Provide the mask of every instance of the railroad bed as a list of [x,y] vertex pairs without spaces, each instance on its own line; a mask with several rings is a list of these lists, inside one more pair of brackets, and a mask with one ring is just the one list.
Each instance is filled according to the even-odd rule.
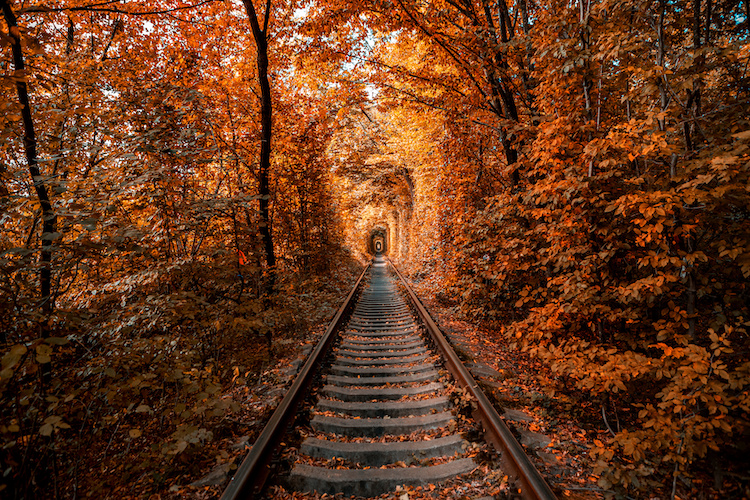
[[[468,444],[457,432],[431,440],[409,440],[409,435],[433,429],[457,428],[449,399],[443,394],[447,389],[439,379],[438,368],[432,360],[435,354],[420,335],[418,323],[401,295],[385,262],[380,259],[373,265],[369,282],[364,288],[338,345],[334,350],[334,360],[329,369],[310,423],[313,430],[327,434],[328,439],[309,437],[303,441],[299,452],[306,457],[324,459],[335,457],[349,464],[370,468],[346,468],[336,469],[299,463],[294,465],[288,483],[294,490],[334,494],[374,496],[393,491],[400,485],[421,485],[434,484],[473,470],[476,466],[472,458],[460,458]],[[456,458],[441,464],[429,466],[398,467],[399,463],[409,464],[444,455]],[[353,442],[350,438],[365,438]]]
[[[266,487],[266,475],[275,474],[273,482],[291,491],[363,497],[375,497],[407,486],[436,488],[444,481],[471,482],[479,492],[497,492],[504,476],[510,476],[512,484],[503,490],[513,498],[555,498],[471,377],[396,270],[383,257],[376,257],[360,279],[247,457],[226,489],[223,499],[273,496]],[[280,455],[290,464],[273,468]],[[489,471],[492,477],[477,477]],[[294,425],[294,433],[285,432]]]

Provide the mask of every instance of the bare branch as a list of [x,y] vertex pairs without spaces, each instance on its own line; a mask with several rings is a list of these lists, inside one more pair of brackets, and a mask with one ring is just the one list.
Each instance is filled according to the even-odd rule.
[[19,11],[19,15],[34,13],[65,12],[74,12],[78,11],[91,12],[98,12],[120,14],[131,16],[147,16],[165,14],[194,9],[205,5],[222,1],[223,0],[204,0],[195,4],[168,9],[149,11],[144,11],[130,10],[107,6],[121,2],[118,0],[104,2],[75,7],[52,8],[43,6],[35,6]]

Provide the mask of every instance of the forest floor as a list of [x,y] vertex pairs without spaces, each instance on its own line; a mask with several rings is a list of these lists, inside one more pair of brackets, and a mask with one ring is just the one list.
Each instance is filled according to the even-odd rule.
[[570,413],[566,413],[564,404],[547,394],[542,366],[517,350],[508,349],[498,332],[484,330],[465,321],[455,319],[449,308],[441,305],[428,291],[423,289],[420,294],[430,313],[467,367],[501,414],[518,440],[557,495],[561,498],[585,500],[604,497],[605,491],[597,486],[598,477],[593,475],[588,450],[594,439],[601,439],[606,431],[584,427],[578,423]]
[[[436,299],[433,292],[437,287],[425,280],[413,284],[433,317],[451,342],[459,355],[503,416],[511,429],[559,498],[585,500],[609,497],[615,493],[598,487],[589,450],[596,440],[605,440],[608,430],[593,408],[560,393],[550,395],[553,386],[546,368],[523,353],[507,347],[500,332],[458,319],[449,306]],[[235,387],[234,400],[244,401],[242,415],[237,420],[243,430],[212,443],[215,453],[215,464],[205,464],[201,473],[182,476],[177,484],[173,483],[166,494],[150,498],[190,498],[203,499],[218,498],[226,485],[226,481],[243,459],[293,380],[295,375],[325,330],[326,323],[318,323],[302,337],[280,339],[278,351],[257,378],[245,385]],[[742,498],[733,495],[723,496],[706,487],[697,491],[681,484],[675,499]],[[667,500],[671,494],[664,489],[660,491],[633,493],[634,497],[652,500]],[[444,484],[446,498],[462,498],[451,494],[454,484]],[[283,493],[283,498],[318,498],[314,496]],[[693,486],[711,483],[708,476],[693,481]],[[382,497],[403,498],[401,493]],[[328,304],[332,312],[336,308]]]
[[[277,294],[278,307],[295,320],[275,326],[270,349],[264,337],[234,327],[222,335],[211,334],[195,339],[184,335],[181,341],[190,345],[193,351],[205,350],[212,356],[209,361],[187,358],[170,352],[155,359],[142,360],[135,354],[129,355],[146,366],[136,373],[144,373],[159,386],[148,394],[144,388],[137,394],[150,406],[134,404],[122,425],[107,413],[113,406],[92,390],[77,396],[83,401],[103,401],[93,414],[104,422],[93,429],[78,422],[73,411],[64,414],[73,429],[55,433],[57,452],[54,473],[46,474],[55,484],[55,489],[44,488],[45,495],[23,498],[65,498],[88,497],[120,499],[211,499],[220,497],[229,479],[242,461],[275,409],[361,271],[361,265],[353,260],[323,276],[301,276]],[[194,394],[186,382],[175,383],[167,377],[173,371],[190,374],[204,393]],[[101,348],[110,364],[119,359],[115,348],[108,344]],[[204,408],[208,399],[231,404],[231,410]],[[127,367],[118,366],[124,388],[133,386]],[[82,373],[97,361],[86,358],[73,367]],[[156,344],[154,336],[135,339],[146,345]],[[86,465],[75,470],[77,461]],[[182,362],[187,368],[176,369]],[[65,366],[62,361],[55,366]]]
[[594,440],[607,441],[609,431],[597,408],[583,396],[574,398],[557,391],[549,369],[517,349],[509,348],[500,331],[490,325],[478,325],[458,318],[450,304],[446,304],[441,294],[436,297],[435,291],[443,288],[429,278],[424,280],[417,278],[411,284],[435,321],[451,343],[459,356],[493,403],[536,466],[559,498],[583,500],[606,498],[669,500],[748,499],[745,472],[742,464],[735,464],[722,475],[721,487],[717,490],[713,471],[708,467],[698,467],[692,478],[679,480],[672,498],[672,478],[666,478],[664,487],[649,491],[630,491],[626,494],[603,489],[597,484],[599,477],[593,473],[593,462],[588,451],[595,445]]
[[241,463],[294,380],[297,373],[314,347],[321,338],[327,327],[327,323],[319,323],[312,328],[304,338],[296,340],[288,339],[284,343],[285,348],[279,351],[273,361],[260,375],[256,381],[243,387],[237,387],[233,397],[244,402],[242,420],[244,422],[243,431],[214,444],[216,455],[216,463],[213,468],[204,470],[204,477],[195,477],[181,485],[173,485],[170,489],[170,498],[192,498],[201,500],[219,498],[227,484],[227,480]]

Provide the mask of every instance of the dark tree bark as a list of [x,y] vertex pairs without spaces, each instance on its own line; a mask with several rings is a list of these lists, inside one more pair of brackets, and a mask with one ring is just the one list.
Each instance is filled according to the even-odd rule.
[[8,27],[15,72],[15,83],[18,101],[22,108],[21,113],[24,130],[23,140],[26,163],[42,212],[42,228],[40,262],[40,290],[41,308],[44,318],[41,325],[41,336],[48,336],[48,320],[54,306],[51,291],[52,278],[51,261],[57,223],[56,215],[53,209],[49,195],[48,180],[40,173],[37,154],[37,142],[28,92],[28,87],[25,75],[25,67],[21,36],[15,14],[7,0],[0,0],[3,16]]
[[[437,43],[466,73],[472,83],[487,100],[489,110],[503,120],[518,121],[518,111],[512,86],[504,74],[509,66],[501,51],[479,40],[483,54],[481,54],[483,76],[473,74],[476,68],[466,62],[460,51],[451,39],[447,39],[429,28],[428,23],[420,21],[421,14],[416,6],[410,7],[402,0],[395,1],[418,29]],[[513,37],[513,27],[505,0],[501,0],[496,5],[488,0],[480,1],[481,11],[476,8],[471,0],[452,0],[447,3],[454,8],[457,16],[465,16],[478,31],[487,30],[492,36],[496,45],[509,42]],[[518,149],[506,127],[502,125],[499,129],[499,135],[508,165],[512,165],[518,162]],[[510,176],[513,187],[520,182],[520,173],[515,166]],[[492,13],[492,8],[496,8],[500,26],[496,25]],[[483,12],[484,20],[479,17]]]
[[[696,58],[695,67],[695,72],[698,76],[693,81],[693,87],[692,91],[688,91],[688,97],[685,112],[685,118],[683,122],[683,133],[685,144],[686,153],[689,153],[695,149],[695,142],[693,138],[693,133],[697,118],[701,112],[701,103],[702,73],[706,56],[701,55]],[[697,51],[702,46],[701,37],[701,0],[693,0],[693,8],[694,12],[693,23],[693,49]]]
[[[491,100],[491,109],[498,117],[518,121],[518,113],[513,93],[509,86],[505,83],[500,75],[509,69],[508,63],[497,49],[493,49],[491,56],[485,59],[485,75],[490,88]],[[514,37],[506,0],[499,0],[496,5],[500,27],[500,34],[498,39],[498,31],[491,12],[491,5],[487,2],[482,3],[485,20],[496,45],[500,43],[506,44]],[[500,132],[499,137],[503,146],[507,164],[512,165],[518,161],[518,151],[504,127]],[[517,185],[520,180],[519,170],[515,167],[511,174],[512,185]],[[479,26],[479,19],[474,22]]]
[[268,27],[270,16],[271,0],[266,0],[263,22],[261,26],[252,0],[243,0],[251,26],[256,45],[258,78],[261,91],[261,141],[259,175],[259,193],[260,197],[259,208],[261,223],[260,230],[264,245],[267,266],[271,275],[271,286],[273,282],[273,269],[275,265],[275,255],[273,245],[269,208],[270,198],[269,176],[272,134],[272,108],[271,91],[268,76]]

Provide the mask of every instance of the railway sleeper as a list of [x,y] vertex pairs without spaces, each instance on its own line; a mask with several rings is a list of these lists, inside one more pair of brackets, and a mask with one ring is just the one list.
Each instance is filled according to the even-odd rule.
[[347,388],[330,385],[323,386],[322,391],[325,395],[342,401],[361,402],[376,400],[380,401],[389,400],[397,400],[404,397],[435,393],[445,386],[440,383],[433,382],[427,384],[415,387],[397,387],[375,388]]
[[416,463],[425,459],[444,456],[452,456],[460,453],[468,447],[468,443],[459,435],[456,434],[427,441],[421,441],[353,443],[349,442],[331,441],[309,437],[303,442],[300,451],[305,455],[315,458],[328,458],[335,457],[364,466],[375,467],[401,462],[407,464]]
[[[374,265],[369,284],[363,291],[338,344],[333,351],[333,360],[326,374],[309,423],[312,429],[328,438],[306,437],[299,447],[301,461],[294,465],[285,482],[289,488],[300,491],[363,496],[375,496],[394,491],[397,487],[434,484],[471,471],[477,466],[464,452],[470,444],[455,431],[458,427],[450,399],[444,394],[446,387],[440,380],[441,372],[431,360],[435,354],[419,333],[420,329],[387,268]],[[324,467],[314,460],[344,460],[354,467],[346,469]],[[434,458],[439,462],[433,465],[422,464]],[[368,439],[386,439],[387,442],[367,442]]]
[[430,370],[417,373],[407,373],[391,376],[344,376],[330,375],[326,376],[327,383],[331,385],[348,386],[361,386],[395,384],[408,384],[434,380],[439,376],[438,370]]
[[411,335],[398,338],[379,338],[367,339],[351,337],[341,344],[342,348],[350,346],[367,346],[372,349],[376,349],[381,347],[386,348],[393,346],[410,346],[420,344],[421,346],[422,341],[420,337],[416,335]]
[[294,489],[301,491],[313,491],[330,494],[342,493],[348,496],[376,496],[393,491],[399,486],[418,486],[438,483],[472,471],[475,467],[474,461],[470,457],[428,467],[414,467],[378,469],[332,469],[301,464],[295,467],[289,478],[289,485]]
[[415,348],[400,350],[372,350],[368,347],[367,349],[343,350],[339,350],[337,354],[341,357],[370,358],[376,358],[383,359],[388,358],[427,354],[429,351],[425,346],[415,347]]
[[407,401],[349,402],[327,399],[319,399],[317,407],[320,412],[331,412],[348,415],[354,417],[381,418],[392,418],[425,415],[444,412],[450,408],[450,400],[444,396],[439,396],[433,398]]
[[[274,489],[282,485],[291,490],[321,494],[368,497],[397,492],[403,486],[429,486],[428,492],[442,495],[436,484],[450,479],[453,486],[469,480],[473,488],[477,474],[506,475],[515,490],[528,500],[554,500],[555,496],[524,453],[484,394],[476,389],[476,383],[458,358],[407,284],[396,286],[397,270],[389,268],[383,258],[377,257],[369,270],[369,278],[364,271],[298,377],[226,490],[223,500],[237,500],[253,495],[262,495],[267,472],[276,470]],[[448,371],[477,404],[476,421],[459,413],[443,380]],[[284,434],[284,427],[293,409],[299,417],[297,432]],[[502,491],[493,483],[488,491],[480,482],[478,494]],[[268,460],[277,446],[287,447],[277,452],[275,465]],[[493,452],[488,443],[494,443],[499,447]],[[485,433],[491,438],[484,442]],[[408,295],[411,306],[404,299]],[[320,364],[327,359],[328,366]]]
[[361,366],[339,365],[332,365],[330,369],[330,373],[336,375],[360,377],[368,376],[379,377],[384,377],[408,373],[417,373],[425,371],[433,371],[437,369],[435,364],[422,362],[409,365],[395,366]]
[[363,359],[352,357],[339,357],[335,360],[338,364],[358,366],[387,366],[397,364],[408,364],[426,361],[431,357],[431,353],[427,353],[417,355],[386,358],[381,358]]

